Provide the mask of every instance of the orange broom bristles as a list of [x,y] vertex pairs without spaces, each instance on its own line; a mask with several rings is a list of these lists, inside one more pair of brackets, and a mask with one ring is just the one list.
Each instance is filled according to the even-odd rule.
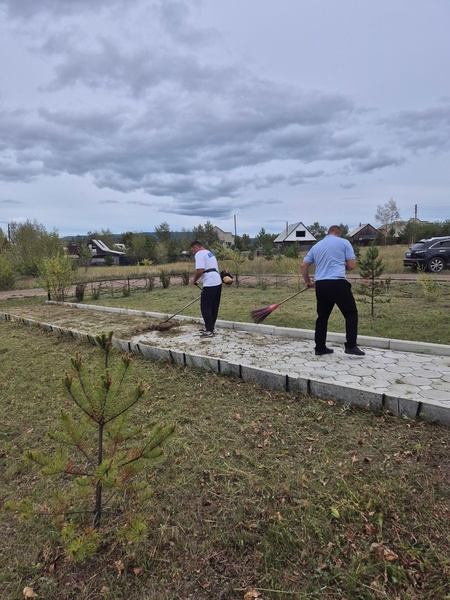
[[264,321],[272,312],[278,308],[279,304],[273,304],[267,307],[254,310],[251,313],[252,318],[254,322],[258,324]]
[[254,310],[251,312],[251,316],[254,322],[258,324],[262,322],[275,310],[282,304],[288,301],[310,288],[305,287],[287,298],[278,303],[271,305],[267,307]]

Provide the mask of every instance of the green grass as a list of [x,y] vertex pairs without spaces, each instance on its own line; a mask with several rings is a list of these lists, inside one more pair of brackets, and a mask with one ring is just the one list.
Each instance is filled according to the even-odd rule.
[[[365,297],[357,293],[358,285],[353,285],[359,309],[359,333],[363,335],[446,344],[450,344],[450,330],[446,325],[450,308],[450,283],[437,282],[431,293],[419,283],[396,282],[392,284],[375,305],[375,316],[371,316],[370,306]],[[171,316],[199,295],[199,290],[192,286],[172,285],[166,289],[156,288],[150,292],[134,292],[128,297],[115,293],[114,298],[109,294],[102,295],[98,301],[86,294],[85,303],[128,308],[163,313]],[[234,286],[223,288],[219,319],[244,322],[251,322],[251,311],[281,301],[300,289],[295,285],[273,285],[263,288],[257,286],[251,287],[245,284],[238,288]],[[309,290],[281,306],[270,315],[265,322],[273,325],[305,329],[314,329],[316,315],[315,294],[313,290]],[[341,313],[335,308],[329,321],[329,331],[344,332],[345,326]],[[194,303],[180,314],[201,317],[199,303]],[[0,309],[7,312],[9,306],[20,306],[25,300],[0,301]],[[42,303],[42,299],[27,301]]]
[[[4,600],[21,599],[24,586],[31,586],[39,598],[94,600],[106,598],[173,600],[243,599],[247,589],[258,590],[260,600],[321,598],[326,600],[387,598],[440,600],[450,597],[450,539],[448,533],[450,494],[449,428],[346,407],[305,396],[267,391],[234,379],[160,363],[154,363],[135,357],[134,377],[150,386],[150,393],[136,408],[135,419],[138,423],[173,422],[178,425],[161,462],[146,473],[155,492],[148,504],[139,508],[148,516],[149,534],[138,546],[125,546],[109,539],[95,557],[82,563],[70,563],[59,544],[56,526],[49,517],[35,516],[31,521],[20,521],[2,509],[0,513],[0,587]],[[52,489],[68,485],[65,480],[44,479],[21,459],[26,449],[52,447],[46,433],[55,430],[60,409],[72,409],[60,382],[72,355],[79,350],[87,357],[95,350],[81,343],[10,322],[0,322],[0,334],[2,426],[0,432],[0,503],[30,495],[39,506],[44,507]]]

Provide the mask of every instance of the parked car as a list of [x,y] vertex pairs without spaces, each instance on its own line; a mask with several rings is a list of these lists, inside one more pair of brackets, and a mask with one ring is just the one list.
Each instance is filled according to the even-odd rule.
[[403,264],[406,267],[420,268],[434,273],[438,273],[450,267],[450,235],[443,237],[437,237],[421,240],[412,245],[406,252]]

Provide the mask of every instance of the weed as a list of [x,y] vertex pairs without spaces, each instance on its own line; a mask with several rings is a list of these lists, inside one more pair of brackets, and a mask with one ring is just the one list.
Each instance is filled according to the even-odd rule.
[[418,283],[422,292],[424,299],[428,302],[436,302],[441,292],[441,288],[434,274],[426,272],[422,270],[418,271],[417,278]]
[[188,286],[190,281],[190,272],[187,270],[185,270],[181,272],[181,276],[182,284],[186,286]]
[[168,288],[170,284],[171,276],[167,270],[163,269],[160,272],[159,276],[161,284],[164,290]]

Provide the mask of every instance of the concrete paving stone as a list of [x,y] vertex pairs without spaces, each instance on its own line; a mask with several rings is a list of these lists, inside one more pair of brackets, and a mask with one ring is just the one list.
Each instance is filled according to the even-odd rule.
[[334,399],[346,404],[352,404],[364,407],[367,407],[373,410],[382,408],[382,394],[377,393],[369,389],[358,388],[347,386],[337,385],[333,383],[327,383],[322,381],[310,380],[310,390],[311,394],[324,398]]
[[370,376],[374,374],[375,370],[367,366],[362,366],[358,365],[352,365],[350,371],[352,375],[363,377],[366,376]]
[[389,365],[383,366],[383,368],[386,372],[391,373],[405,374],[406,373],[408,374],[414,372],[414,368],[411,366],[405,365],[401,363],[396,361],[396,362]]
[[301,376],[296,377],[288,375],[287,380],[287,389],[291,392],[296,393],[307,394],[309,390],[309,380]]
[[442,345],[431,343],[420,342],[401,340],[391,340],[390,345],[391,349],[395,350],[412,352],[417,353],[439,355],[445,355],[450,356],[450,347],[446,347]]
[[184,366],[185,364],[185,353],[181,351],[175,350],[169,350],[170,357],[173,364],[178,364],[176,365]]
[[280,390],[286,390],[287,384],[286,375],[262,369],[256,367],[242,366],[241,371],[241,377],[244,382],[260,385],[266,388]]
[[408,385],[401,383],[396,383],[396,384],[389,386],[389,394],[395,395],[403,397],[407,395],[409,398],[412,394],[413,396],[418,394],[418,388],[415,386]]
[[341,373],[334,378],[335,381],[340,384],[344,384],[353,385],[359,383],[360,379],[360,378],[349,374],[345,374]]
[[241,368],[239,363],[230,362],[230,361],[221,359],[219,362],[219,372],[223,375],[231,376],[239,378],[240,376],[240,370]]
[[417,385],[415,386],[426,385],[430,385],[432,382],[432,380],[428,378],[416,376],[417,375],[410,375],[405,377],[404,377],[402,381],[404,384]]
[[428,390],[426,394],[426,398],[428,398],[431,400],[443,402],[450,403],[450,391],[447,389],[437,389],[435,388],[431,390]]
[[399,416],[404,415],[414,419],[418,417],[419,412],[421,404],[421,401],[417,399],[407,399],[395,396],[390,393],[385,395],[385,403],[384,405],[386,409]]
[[[419,369],[414,371],[414,375],[418,377],[422,377],[431,379],[435,380],[436,379],[440,379],[443,377],[443,373],[442,369],[438,368],[434,369],[424,368],[426,369]],[[449,377],[450,375],[450,369],[449,371]]]
[[315,378],[324,379],[333,378],[333,380],[336,376],[334,373],[324,369],[316,369],[313,374]]
[[439,422],[450,426],[450,411],[448,406],[444,406],[437,404],[429,404],[423,403],[420,408],[419,417],[425,420],[433,422]]

